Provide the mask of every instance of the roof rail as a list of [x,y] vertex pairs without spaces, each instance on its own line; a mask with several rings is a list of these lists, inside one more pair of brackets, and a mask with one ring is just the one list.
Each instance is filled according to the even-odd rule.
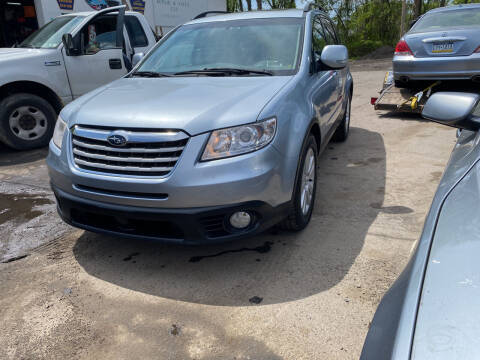
[[212,14],[227,14],[230,12],[226,11],[207,11],[199,14],[191,20],[194,20],[207,17],[207,15]]
[[316,1],[311,0],[309,2],[308,0],[304,7],[303,11],[306,12],[308,12],[316,8],[317,9],[324,11],[324,9],[318,4],[314,2]]

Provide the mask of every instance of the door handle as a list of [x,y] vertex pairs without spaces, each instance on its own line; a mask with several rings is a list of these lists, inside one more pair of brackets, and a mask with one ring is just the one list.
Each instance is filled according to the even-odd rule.
[[122,69],[122,64],[121,59],[109,59],[109,65],[111,69]]

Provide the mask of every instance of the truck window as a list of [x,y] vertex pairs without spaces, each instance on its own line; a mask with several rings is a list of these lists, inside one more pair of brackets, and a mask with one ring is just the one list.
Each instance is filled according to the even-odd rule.
[[130,41],[132,47],[148,47],[148,40],[146,35],[138,19],[134,16],[125,16],[125,24],[128,34]]
[[117,16],[104,16],[96,18],[82,29],[82,34],[85,55],[90,55],[95,54],[102,50],[111,49],[116,48],[116,28]]

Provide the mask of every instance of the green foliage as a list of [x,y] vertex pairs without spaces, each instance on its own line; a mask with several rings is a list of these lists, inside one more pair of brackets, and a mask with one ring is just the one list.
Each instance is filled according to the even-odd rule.
[[[333,19],[342,40],[347,46],[352,57],[363,56],[384,45],[394,46],[400,38],[402,4],[402,0],[315,0]],[[446,5],[473,3],[480,3],[480,0],[421,0],[421,14],[431,9]],[[266,8],[278,9],[293,8],[297,6],[295,0],[262,0]],[[415,11],[414,5],[415,1],[409,0],[406,4],[405,31],[408,31],[410,22],[413,20]],[[241,0],[226,0],[228,11],[241,11],[248,8],[240,4]],[[297,2],[300,6],[304,4],[306,0]]]
[[350,41],[347,45],[349,52],[350,57],[360,57],[368,54],[385,44],[378,40],[368,40],[360,39],[362,40],[358,40]]

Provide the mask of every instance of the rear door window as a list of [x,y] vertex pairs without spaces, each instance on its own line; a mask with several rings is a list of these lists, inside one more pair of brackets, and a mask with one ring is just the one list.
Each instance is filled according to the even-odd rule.
[[134,16],[125,16],[125,24],[128,34],[130,41],[132,47],[148,47],[148,40],[146,35],[141,25],[139,20]]

